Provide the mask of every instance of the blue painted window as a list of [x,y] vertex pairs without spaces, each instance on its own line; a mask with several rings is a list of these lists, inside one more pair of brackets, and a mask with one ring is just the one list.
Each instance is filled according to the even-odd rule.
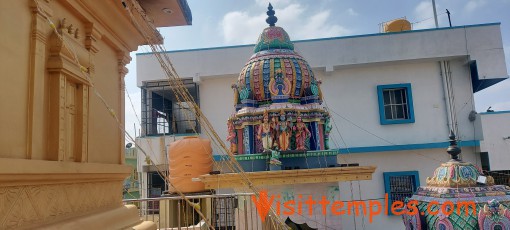
[[380,122],[383,125],[394,124],[411,123],[415,122],[412,96],[411,85],[412,84],[407,83],[401,84],[381,85],[377,86],[379,108]]
[[401,171],[399,172],[384,172],[383,175],[384,177],[385,193],[388,194],[388,212],[391,216],[391,206],[394,201],[400,201],[404,202],[406,198],[410,198],[416,191],[420,184],[419,179],[419,175],[418,171]]

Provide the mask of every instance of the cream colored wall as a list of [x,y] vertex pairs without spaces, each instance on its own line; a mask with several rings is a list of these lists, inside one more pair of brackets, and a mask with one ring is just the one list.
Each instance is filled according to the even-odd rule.
[[[55,40],[50,39],[54,32],[47,21],[43,19],[33,23],[30,7],[34,7],[34,1],[28,1],[0,2],[0,9],[9,9],[2,11],[0,25],[4,34],[0,39],[0,47],[3,51],[0,55],[2,70],[4,75],[0,90],[4,96],[0,97],[0,103],[4,109],[0,115],[0,145],[4,147],[0,151],[0,157],[37,159],[44,160],[51,159],[53,154],[48,145],[48,132],[54,128],[49,125],[49,95],[52,90],[49,81],[50,75],[47,70],[46,63],[50,53],[50,48]],[[119,63],[121,59],[126,65],[125,57],[134,47],[118,46],[123,42],[115,41],[118,37],[110,37],[109,31],[103,31],[102,37],[96,41],[94,45],[99,50],[96,54],[89,50],[84,52],[74,47],[77,51],[80,63],[86,67],[94,66],[95,72],[91,75],[97,90],[116,113],[120,121],[123,122],[123,99],[124,95],[121,88],[123,70]],[[90,90],[88,95],[89,99],[88,157],[90,162],[121,164],[121,151],[124,144],[124,139],[117,123],[101,100]],[[94,20],[86,19],[73,13],[66,7],[71,7],[51,0],[47,14],[51,15],[50,19],[58,26],[61,19],[66,18],[67,23],[79,29],[79,38],[75,39],[77,43],[70,42],[72,47],[79,43],[84,48],[86,37],[87,23],[101,24]],[[37,28],[40,40],[31,38],[33,28]],[[41,0],[41,6],[47,5]]]
[[[143,40],[141,35],[137,33],[120,2],[85,0],[78,1],[68,0],[21,0],[17,1],[0,1],[0,27],[2,31],[0,38],[0,66],[2,73],[0,88],[0,147],[0,186],[2,207],[0,211],[0,229],[47,227],[51,229],[60,228],[65,229],[78,222],[83,229],[117,229],[142,223],[135,208],[122,205],[122,183],[132,170],[123,163],[124,136],[122,131],[124,98],[122,79],[127,72],[125,65],[130,61],[129,52],[136,50]],[[97,96],[83,73],[84,68],[88,72],[99,92],[118,117],[120,126],[114,119]],[[66,41],[64,46],[47,19],[51,20],[59,30],[58,34]],[[64,17],[68,26],[73,25],[73,29],[62,28],[61,21]],[[81,65],[75,64],[73,57],[76,54]]]
[[[119,154],[104,154],[107,153],[121,153],[124,140],[124,135],[119,135],[119,126],[116,120],[111,116],[109,111],[100,99],[91,90],[90,94],[89,141],[89,162],[120,163]],[[120,116],[121,107],[119,103],[119,98],[125,96],[121,90],[120,86],[122,79],[118,73],[118,66],[115,52],[104,42],[99,43],[98,48],[101,50],[95,57],[96,68],[98,71],[93,79],[96,84],[96,89],[105,99],[114,111]]]
[[0,56],[2,71],[2,84],[0,84],[0,91],[2,96],[0,98],[0,105],[3,109],[0,113],[0,145],[2,148],[0,151],[0,157],[19,158],[25,158],[26,154],[27,107],[28,89],[29,59],[27,58],[30,51],[29,43],[30,35],[30,12],[26,1],[0,1],[0,9],[4,9],[0,15],[0,27],[3,31],[0,37]]

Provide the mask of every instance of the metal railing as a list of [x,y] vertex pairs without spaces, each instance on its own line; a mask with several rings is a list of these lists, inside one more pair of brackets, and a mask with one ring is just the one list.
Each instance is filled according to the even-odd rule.
[[489,171],[488,174],[489,175],[493,177],[496,185],[503,185],[510,186],[510,170],[500,170],[498,171]]
[[[237,193],[233,194],[190,195],[185,197],[193,204],[188,204],[181,196],[166,196],[155,198],[127,199],[123,201],[125,205],[130,204],[137,205],[141,219],[154,222],[158,227],[158,229],[177,230],[199,229],[238,230],[267,229],[261,221],[255,205],[251,200],[252,193]],[[202,218],[198,211],[200,211],[207,220]],[[206,222],[210,224],[212,228],[207,225]]]

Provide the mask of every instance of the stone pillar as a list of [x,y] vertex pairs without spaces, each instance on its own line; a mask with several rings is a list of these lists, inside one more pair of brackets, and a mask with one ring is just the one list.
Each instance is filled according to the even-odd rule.
[[[120,124],[124,129],[125,126],[125,84],[124,79],[129,70],[125,66],[132,60],[128,52],[117,51],[117,55],[118,64],[119,82],[119,90],[120,92],[119,96],[118,101],[120,108],[117,116],[119,120]],[[120,149],[125,149],[125,137],[124,139],[125,133],[123,129],[119,129],[119,139],[122,140],[120,144]],[[121,163],[125,162],[124,158],[124,154],[121,154],[119,159]]]
[[39,8],[32,2],[31,9],[30,43],[29,64],[29,70],[27,96],[27,126],[26,159],[43,159],[46,152],[46,140],[45,138],[47,129],[45,126],[45,117],[47,113],[45,97],[47,83],[45,73],[46,51],[46,45],[49,32],[47,19],[53,15],[53,10],[47,5],[41,4]]

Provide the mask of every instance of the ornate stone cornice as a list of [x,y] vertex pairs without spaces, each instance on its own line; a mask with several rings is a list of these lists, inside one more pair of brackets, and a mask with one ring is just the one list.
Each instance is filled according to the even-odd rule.
[[32,2],[30,6],[32,14],[32,24],[31,37],[44,43],[45,45],[48,34],[47,32],[48,30],[48,18],[53,16],[53,11],[49,5],[48,6],[49,0],[45,3],[41,3],[43,2],[38,3]]
[[85,45],[86,49],[95,53],[99,52],[99,50],[97,46],[97,43],[101,38],[103,36],[97,27],[92,23],[87,23],[85,26]]
[[123,77],[128,73],[128,69],[125,67],[131,60],[129,53],[121,51],[119,51],[117,52],[118,68],[119,74]]

